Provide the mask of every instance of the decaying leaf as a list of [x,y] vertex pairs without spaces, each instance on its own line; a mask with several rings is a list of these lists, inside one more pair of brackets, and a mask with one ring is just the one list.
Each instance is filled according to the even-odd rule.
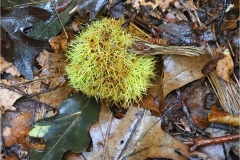
[[210,62],[210,56],[206,54],[204,55],[193,58],[180,56],[168,56],[164,61],[164,68],[163,89],[163,93],[164,97],[170,92],[173,90],[181,87],[188,83],[201,78],[205,76],[201,73],[202,69],[209,60]]
[[239,126],[240,124],[240,116],[233,116],[231,115],[227,112],[221,111],[215,106],[212,107],[212,111],[208,116],[208,118],[209,122],[213,122],[227,124],[234,126]]
[[0,55],[0,73],[4,72],[4,71],[12,65],[12,63],[5,61]]
[[55,54],[59,53],[59,49],[60,51],[64,51],[66,50],[68,46],[66,45],[68,45],[68,41],[69,41],[65,34],[64,33],[63,31],[59,36],[53,37],[49,39],[49,42],[52,48],[53,50],[54,48],[54,53],[57,53]]
[[3,112],[7,110],[16,110],[14,109],[16,108],[12,107],[16,100],[20,98],[21,96],[22,98],[22,95],[18,93],[5,88],[0,88],[0,106],[3,108],[1,108]]
[[44,50],[45,51],[41,52],[37,58],[37,60],[40,66],[42,66],[42,70],[40,74],[41,77],[48,77],[42,80],[43,83],[48,84],[48,89],[54,88],[54,87],[58,86],[60,87],[53,90],[53,91],[41,94],[39,97],[34,97],[43,103],[47,104],[51,106],[57,106],[72,93],[76,93],[76,91],[66,83],[65,84],[66,78],[63,76],[66,74],[65,70],[65,66],[67,63],[65,56],[61,53],[57,54],[58,53],[51,53]]
[[[149,93],[155,97],[159,97],[157,96],[163,97],[160,99],[164,99],[167,95],[169,93],[174,90],[183,86],[193,81],[201,78],[205,76],[202,74],[202,70],[207,63],[211,60],[210,56],[206,54],[200,56],[196,57],[190,57],[180,56],[174,55],[166,56],[164,60],[164,75],[163,80],[160,79],[159,81],[155,82],[156,86],[155,84],[151,89],[150,87]],[[163,101],[160,102],[160,107],[162,107]]]
[[1,19],[1,25],[8,33],[11,38],[12,44],[13,47],[9,48],[12,52],[14,59],[14,63],[18,69],[19,72],[24,75],[26,79],[31,79],[34,77],[32,69],[33,62],[35,57],[43,48],[48,49],[49,45],[46,41],[42,41],[34,39],[27,37],[24,31],[27,28],[33,26],[38,23],[42,21],[46,21],[50,16],[50,13],[46,10],[39,8],[31,6],[25,6],[23,7],[15,7],[14,9],[8,10],[6,9],[2,10]]
[[[84,157],[89,160],[100,159],[104,158],[113,160],[127,158],[131,160],[134,159],[145,159],[150,157],[159,158],[184,159],[184,156],[181,156],[175,153],[175,149],[179,149],[181,153],[182,152],[188,154],[188,147],[170,136],[163,132],[160,125],[160,118],[158,117],[151,116],[151,114],[148,110],[144,115],[144,110],[133,107],[130,108],[124,118],[120,120],[113,118],[110,120],[112,116],[106,106],[102,106],[99,118],[99,122],[91,126],[90,131],[93,143],[93,150],[90,152],[83,152]],[[78,158],[82,160],[84,159],[82,156]],[[139,142],[137,146],[137,142]]]
[[161,112],[159,110],[159,104],[156,104],[158,103],[154,101],[154,97],[151,95],[144,95],[140,103],[140,106],[143,108],[145,108],[155,112],[157,113]]
[[6,61],[0,56],[0,73],[4,72],[5,71],[7,73],[9,73],[14,76],[20,76],[20,74],[17,69],[16,66],[13,65],[13,64]]
[[35,123],[36,128],[34,128],[29,134],[33,137],[43,138],[46,145],[46,148],[44,152],[30,151],[30,157],[34,157],[34,159],[38,160],[61,159],[62,155],[68,150],[78,153],[86,149],[90,142],[90,137],[88,131],[89,126],[96,121],[100,110],[100,103],[93,98],[88,99],[85,95],[81,94],[82,95],[76,95],[68,99],[61,103],[60,107],[59,112],[56,116],[41,120]]
[[230,77],[233,72],[234,66],[234,64],[229,51],[228,49],[225,49],[224,52],[225,57],[221,59],[217,62],[216,70],[218,77],[219,77],[228,82],[230,82]]
[[96,16],[102,14],[100,11],[104,8],[104,6],[108,3],[107,0],[93,0],[89,1],[89,0],[87,1],[77,1],[77,10],[80,17],[82,21],[87,22],[87,21],[95,19]]
[[22,113],[18,111],[14,112],[12,112],[6,111],[3,118],[4,119],[3,124],[3,135],[5,146],[8,147],[12,146],[14,144],[21,144],[25,147],[29,146],[28,145],[28,141],[26,139],[27,135],[30,130],[31,124],[31,118],[32,118],[31,114],[27,113]]
[[143,6],[151,6],[152,8],[153,11],[156,7],[160,6],[160,7],[164,12],[169,6],[169,4],[174,2],[174,0],[157,0],[153,1],[141,0],[127,0],[126,3],[130,4],[139,11],[140,9],[141,4]]
[[239,17],[237,20],[224,20],[222,26],[221,25],[221,30],[228,30],[226,29],[232,30],[237,28],[237,26],[238,28],[237,23],[240,19]]

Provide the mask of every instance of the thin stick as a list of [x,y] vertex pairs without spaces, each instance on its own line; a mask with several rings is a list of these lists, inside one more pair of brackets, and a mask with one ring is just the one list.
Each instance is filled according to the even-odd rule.
[[199,47],[191,46],[171,46],[165,47],[167,46],[162,46],[158,45],[143,41],[136,41],[132,44],[135,44],[141,46],[139,47],[144,46],[150,50],[144,51],[146,50],[141,50],[137,48],[133,47],[130,50],[129,48],[129,53],[132,53],[138,55],[161,55],[165,54],[178,55],[183,55],[191,57],[202,55],[207,53],[206,51]]
[[112,122],[112,118],[113,118],[112,112],[111,111],[110,117],[109,124],[107,129],[105,138],[104,143],[103,154],[103,158],[101,159],[105,160],[105,158],[107,147],[107,143],[108,139],[111,126]]
[[237,83],[239,88],[240,88],[240,84],[239,81],[236,76],[234,72],[233,75]]
[[53,8],[58,18],[60,23],[62,26],[62,27],[67,39],[68,39],[68,36],[64,26],[58,13],[55,7],[53,2],[51,1],[53,0],[50,0]]
[[147,34],[137,27],[135,24],[131,23],[129,24],[135,28],[144,35],[148,37],[146,38],[153,38]]
[[63,74],[61,75],[47,76],[35,79],[33,79],[22,82],[12,85],[12,86],[16,86],[21,87],[23,85],[28,84],[26,83],[31,83],[37,81],[38,81],[49,78],[58,77],[65,76],[68,74]]
[[[161,124],[162,117],[168,113],[171,109],[173,107],[169,107],[171,108],[167,108],[169,109],[165,112],[163,114],[160,118],[160,119],[155,122],[147,131],[143,132],[140,136],[135,142],[132,146],[131,149],[129,149],[126,153],[122,155],[122,152],[118,158],[118,160],[121,160],[128,156],[131,151],[135,148],[138,143],[139,142],[145,137],[152,128],[160,122]],[[139,123],[136,123],[135,127],[137,127],[137,124]],[[140,120],[139,118],[138,122]]]
[[134,126],[130,135],[126,143],[125,144],[125,145],[120,154],[118,158],[119,160],[124,157],[126,156],[124,155],[127,155],[134,147],[129,151],[127,151],[127,153],[122,156],[123,152],[127,149],[129,143],[133,136],[133,135],[135,132],[138,126],[138,125],[141,121],[143,117],[143,114],[140,114],[140,118],[139,116],[138,119]]
[[3,144],[2,137],[3,139],[2,132],[2,111],[0,114],[0,136],[1,134],[0,139],[0,150],[2,153],[3,148]]

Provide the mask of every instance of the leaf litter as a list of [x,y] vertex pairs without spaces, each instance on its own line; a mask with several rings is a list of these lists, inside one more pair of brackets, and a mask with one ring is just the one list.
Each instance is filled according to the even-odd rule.
[[[219,159],[238,154],[239,147],[233,139],[240,138],[233,132],[238,132],[235,127],[230,128],[225,124],[238,125],[239,105],[239,92],[238,79],[231,76],[236,73],[237,51],[239,47],[236,34],[236,22],[240,19],[233,14],[238,5],[228,11],[219,30],[215,31],[211,25],[215,21],[221,24],[221,9],[222,5],[213,0],[206,3],[197,4],[192,1],[180,1],[156,1],[156,3],[141,1],[126,1],[128,3],[112,2],[106,7],[106,2],[101,0],[101,5],[97,6],[90,5],[93,1],[87,5],[77,2],[77,7],[70,12],[71,16],[76,10],[81,18],[80,23],[90,21],[105,12],[115,16],[124,15],[129,18],[126,23],[133,23],[142,30],[144,43],[139,43],[151,48],[153,53],[135,49],[135,53],[153,54],[158,57],[159,63],[157,67],[158,75],[153,87],[149,89],[148,93],[139,104],[134,105],[149,109],[151,113],[147,110],[132,107],[126,112],[112,111],[111,109],[103,105],[97,123],[93,124],[89,130],[92,140],[93,149],[87,149],[87,142],[81,151],[77,151],[69,147],[56,147],[62,149],[61,154],[51,153],[52,156],[62,156],[67,149],[75,152],[64,155],[64,159],[84,159],[83,156],[88,159],[98,159],[102,157],[106,159],[145,159],[154,158],[185,159],[193,157],[199,157],[203,158],[210,157]],[[73,35],[80,28],[68,30],[69,40],[63,30],[61,35],[51,38],[60,32],[63,26],[57,16],[57,12],[65,25],[72,18],[66,16],[76,4],[72,1],[63,2],[59,1],[53,6],[54,10],[48,8],[53,4],[49,2],[42,4],[34,3],[35,7],[50,12],[54,25],[50,25],[51,19],[35,23],[34,18],[23,25],[24,31],[19,31],[19,26],[13,26],[17,31],[16,33],[5,27],[5,38],[0,40],[5,48],[3,58],[12,62],[11,49],[20,48],[26,43],[31,48],[33,43],[28,43],[32,39],[34,43],[40,44],[39,39],[50,39],[53,51],[43,50],[50,47],[42,44],[33,57],[24,61],[24,65],[30,69],[25,71],[21,69],[14,59],[18,71],[30,80],[23,79],[12,64],[1,61],[1,72],[2,76],[1,87],[5,92],[1,99],[7,101],[5,105],[1,100],[2,111],[4,111],[4,144],[7,148],[8,153],[15,153],[20,159],[24,159],[25,152],[30,148],[41,150],[54,146],[48,144],[50,139],[45,139],[45,143],[30,143],[24,140],[27,136],[26,134],[32,126],[32,119],[36,120],[50,116],[54,119],[54,111],[63,109],[58,105],[76,91],[67,85],[64,66],[68,63],[63,53]],[[49,109],[34,109],[20,111],[16,104],[29,97],[35,104],[50,105]],[[179,53],[187,56],[171,55],[158,56],[162,54],[178,54],[178,50],[171,53],[170,47],[177,48],[197,49],[202,55],[194,57],[189,57],[186,49]],[[228,46],[230,51],[226,57],[218,59],[216,53],[217,41],[222,46]],[[160,41],[162,37],[170,39],[168,46],[157,46],[158,42],[153,44],[153,40],[146,42],[145,37],[153,37],[155,41]],[[23,11],[30,11],[22,2],[9,4],[4,2],[5,7],[10,8],[15,5],[20,5],[15,7]],[[213,105],[223,108],[224,112],[210,110]],[[202,70],[206,64],[210,64],[207,73],[202,74]],[[8,119],[11,112],[19,116],[12,120]],[[16,45],[12,35],[21,40],[20,44]],[[225,148],[216,143],[225,143]],[[187,146],[181,142],[195,144]],[[204,75],[209,79],[210,84],[205,80]],[[51,128],[47,128],[46,132],[52,132]],[[17,97],[12,99],[10,93]],[[26,20],[20,18],[19,23]],[[169,101],[167,108],[163,106]],[[211,62],[211,56],[216,60]],[[37,65],[33,63],[36,57]],[[114,117],[118,114],[120,119]],[[87,133],[88,127],[83,131]],[[56,24],[58,29],[53,29]],[[28,128],[23,128],[23,123]],[[16,111],[8,111],[14,108]],[[67,137],[65,141],[71,141]],[[199,143],[202,139],[205,143]],[[231,133],[228,137],[224,135]],[[24,55],[27,59],[28,54]],[[18,130],[17,126],[21,126]],[[35,152],[31,150],[31,154]]]

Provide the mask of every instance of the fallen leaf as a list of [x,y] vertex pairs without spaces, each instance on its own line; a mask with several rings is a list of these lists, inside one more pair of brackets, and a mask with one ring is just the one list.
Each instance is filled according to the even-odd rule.
[[17,66],[12,65],[12,66],[6,69],[5,72],[8,73],[9,73],[13,76],[18,76],[22,75],[19,73],[17,68],[15,67]]
[[[26,149],[28,145],[29,145],[27,140],[26,139],[27,135],[30,130],[31,124],[31,118],[32,118],[31,114],[27,113],[24,113],[24,114],[18,111],[13,112],[7,111],[6,111],[3,117],[3,126],[4,136],[3,134],[4,142],[5,146],[8,147],[12,146],[14,144],[22,144]],[[9,132],[10,129],[10,134]]]
[[15,7],[14,9],[8,10],[4,9],[2,10],[1,19],[1,26],[7,31],[9,35],[12,39],[12,52],[14,59],[14,63],[18,69],[18,71],[22,74],[28,79],[32,79],[33,78],[33,74],[32,67],[34,60],[35,56],[39,54],[39,53],[43,48],[47,49],[50,48],[48,43],[46,41],[42,41],[34,39],[27,37],[24,31],[27,28],[33,26],[37,23],[41,21],[46,21],[50,16],[49,12],[43,9],[35,7],[29,6],[25,6],[23,7]]
[[237,28],[237,26],[238,28],[237,23],[240,19],[239,17],[237,20],[224,20],[222,25],[221,26],[221,30],[233,30]]
[[5,70],[12,66],[12,63],[5,61],[0,55],[0,73],[4,72]]
[[175,55],[165,56],[164,61],[164,70],[163,72],[164,76],[162,80],[160,78],[159,80],[155,82],[153,87],[149,89],[149,94],[153,95],[155,97],[159,97],[161,98],[159,104],[160,104],[160,108],[163,107],[163,101],[168,94],[169,93],[174,90],[179,88],[193,81],[201,78],[206,76],[202,73],[202,70],[207,63],[211,60],[210,56],[208,54],[204,54],[196,57],[191,57],[181,56]]
[[86,1],[78,1],[77,4],[77,11],[80,17],[80,18],[83,22],[87,22],[93,20],[97,15],[100,16],[101,12],[100,12],[108,2],[107,0],[88,0]]
[[208,88],[205,84],[205,78],[204,78],[193,82],[184,87],[179,90],[180,92],[181,100],[183,100],[186,104],[187,107],[189,111],[194,124],[200,129],[206,129],[209,125],[209,124],[206,113],[208,111],[205,109],[206,103],[206,99],[205,97],[207,96]]
[[21,97],[22,97],[22,95],[18,93],[8,89],[4,88],[0,88],[0,104],[2,111],[3,112],[7,110],[15,110],[14,106],[13,108],[12,106],[15,102],[15,101]]
[[43,79],[42,83],[43,82],[46,84],[50,84],[48,89],[55,88],[53,87],[60,86],[54,90],[50,92],[44,93],[38,96],[39,97],[34,97],[43,103],[56,107],[65,99],[71,94],[76,92],[76,90],[68,85],[69,84],[65,83],[66,79],[64,75],[66,74],[65,70],[65,66],[67,63],[66,58],[64,54],[60,52],[59,54],[55,53],[51,53],[44,50],[44,51],[40,53],[38,57],[36,59],[39,64],[43,68],[40,74],[40,77],[44,77],[49,76],[48,78]]
[[208,116],[208,118],[209,122],[213,122],[227,124],[234,126],[239,126],[240,124],[240,116],[233,116],[231,115],[227,112],[222,111],[220,110],[215,106],[213,106],[211,112]]
[[193,58],[181,56],[168,56],[164,61],[164,69],[163,88],[163,93],[164,97],[173,90],[179,88],[184,85],[193,81],[201,78],[205,76],[201,72],[206,63],[210,61],[210,56],[206,54],[196,57]]
[[143,108],[148,109],[157,113],[161,112],[159,110],[159,104],[156,104],[155,100],[154,102],[154,97],[151,95],[144,95],[141,101],[140,102],[140,106]]
[[[35,6],[37,6],[43,9],[47,10],[51,13],[51,17],[47,20],[49,21],[41,22],[37,23],[39,24],[33,26],[31,30],[27,35],[29,37],[39,40],[47,40],[57,35],[61,32],[63,26],[64,26],[68,23],[71,18],[73,14],[69,15],[68,16],[69,11],[70,11],[76,6],[77,2],[78,1],[72,0],[59,0],[55,2],[54,3],[54,9],[51,1],[47,1],[46,3],[40,3]],[[57,16],[56,11],[58,12],[59,17]],[[60,22],[61,19],[61,24]]]
[[128,4],[132,4],[133,7],[139,11],[140,10],[140,6],[151,6],[152,8],[153,11],[156,7],[160,6],[160,8],[164,11],[168,8],[170,3],[174,3],[175,0],[157,0],[153,2],[152,1],[140,0],[127,0],[126,3]]
[[[126,113],[125,117],[120,120],[119,119],[111,118],[111,114],[106,106],[102,106],[101,111],[99,117],[99,122],[90,127],[90,133],[92,138],[93,144],[93,150],[90,152],[83,152],[82,154],[86,159],[91,160],[98,159],[102,159],[105,153],[105,159],[109,159],[114,160],[123,158],[124,154],[129,159],[145,159],[151,157],[170,157],[173,159],[183,159],[183,157],[173,152],[177,149],[184,153],[188,154],[188,147],[170,136],[163,132],[160,125],[160,118],[152,116],[149,110],[144,114],[144,110],[133,107],[129,108],[128,112]],[[82,160],[84,159],[81,155],[78,160]],[[139,143],[135,149],[135,144]],[[128,154],[127,152],[131,150]],[[108,136],[108,138],[105,137]]]
[[218,77],[224,80],[229,83],[231,78],[230,77],[233,72],[234,68],[234,64],[229,51],[228,49],[225,49],[224,52],[225,57],[219,60],[218,60],[216,68],[216,70]]
[[200,44],[200,39],[198,35],[197,36],[193,29],[193,25],[190,22],[186,21],[179,21],[181,22],[174,23],[170,23],[164,24],[158,27],[157,30],[161,37],[163,38],[167,38],[171,39],[171,43],[172,45],[181,46],[185,45],[190,46],[199,46]]
[[8,33],[9,32],[5,32],[7,31],[1,26],[1,55],[4,59],[5,60],[9,62],[14,62],[12,52],[12,41]]
[[54,48],[54,53],[56,53],[56,54],[60,52],[61,50],[63,53],[66,49],[67,51],[68,45],[69,40],[68,39],[65,35],[63,31],[59,36],[53,37],[49,39],[49,42],[52,48],[53,50]]
[[82,95],[76,95],[68,99],[61,103],[60,107],[59,112],[56,116],[41,120],[35,123],[36,127],[31,130],[29,134],[33,137],[43,138],[46,145],[45,152],[30,151],[29,156],[33,159],[37,160],[39,159],[43,160],[56,159],[61,159],[64,153],[68,150],[79,153],[86,149],[90,142],[90,137],[88,131],[89,126],[96,121],[100,110],[100,104],[93,98],[88,99],[85,95],[81,94]]
[[22,1],[14,0],[15,1],[11,0],[2,0],[1,2],[1,6],[4,7],[9,8],[13,8],[13,7],[25,5],[30,3],[34,4],[35,3],[33,2],[37,3],[42,2],[42,0],[34,0],[34,2],[33,1],[31,0],[20,0]]

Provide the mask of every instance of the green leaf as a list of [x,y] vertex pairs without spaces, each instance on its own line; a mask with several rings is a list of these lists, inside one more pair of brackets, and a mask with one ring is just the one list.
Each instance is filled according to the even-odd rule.
[[79,94],[67,99],[61,103],[60,107],[59,112],[56,116],[41,120],[35,123],[36,128],[33,128],[29,133],[31,136],[36,137],[43,138],[46,145],[46,148],[44,152],[30,151],[29,154],[30,158],[36,160],[56,160],[60,159],[67,150],[70,150],[76,153],[80,153],[90,144],[91,138],[88,132],[89,126],[97,120],[100,111],[101,103],[97,102],[94,98],[87,98],[84,94]]
[[[28,36],[35,39],[42,40],[46,40],[59,34],[62,29],[62,26],[56,12],[57,11],[59,16],[61,20],[63,25],[66,25],[69,21],[71,17],[74,14],[68,15],[68,14],[76,5],[77,4],[75,0],[55,0],[53,9],[52,4],[51,2],[39,4],[36,5],[37,7],[45,9],[51,12],[51,16],[48,21],[42,22],[37,25],[33,26],[31,30],[27,35]],[[56,11],[54,9],[55,7]]]

